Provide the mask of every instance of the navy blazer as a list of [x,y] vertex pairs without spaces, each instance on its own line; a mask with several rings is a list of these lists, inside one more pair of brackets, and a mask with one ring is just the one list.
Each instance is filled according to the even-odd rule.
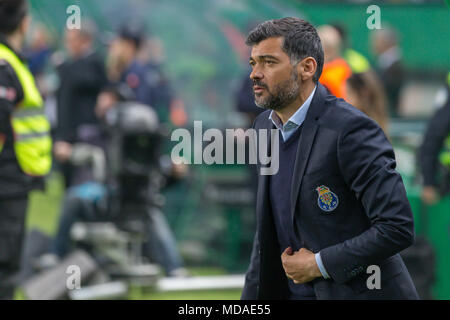
[[[317,299],[419,299],[416,290],[399,252],[414,243],[413,217],[401,176],[395,169],[396,163],[393,149],[381,128],[363,113],[343,100],[332,95],[319,83],[304,122],[295,162],[291,190],[291,214],[295,232],[301,234],[302,246],[316,253],[320,251],[323,264],[331,279],[317,278],[312,282]],[[284,299],[288,297],[287,279],[281,263],[280,250],[272,217],[269,193],[269,176],[260,174],[260,165],[256,165],[259,173],[256,211],[257,225],[250,265],[246,275],[245,285],[242,294],[242,299]],[[339,201],[332,203],[332,211],[323,210],[320,205],[318,189],[321,185],[327,187]],[[379,265],[381,273],[381,289],[369,289],[367,285],[367,267],[371,265]],[[258,116],[253,126],[256,130],[275,128],[269,117],[269,109]]]

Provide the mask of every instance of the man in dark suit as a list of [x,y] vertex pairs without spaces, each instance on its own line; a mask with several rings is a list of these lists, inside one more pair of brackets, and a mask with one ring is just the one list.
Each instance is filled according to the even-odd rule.
[[[394,152],[384,133],[376,123],[354,107],[330,94],[318,81],[323,66],[323,52],[320,40],[314,27],[306,21],[295,18],[285,18],[265,22],[254,29],[247,38],[247,44],[253,47],[250,62],[256,104],[268,110],[258,116],[254,124],[255,130],[279,129],[279,152],[270,156],[279,162],[279,169],[273,175],[259,175],[256,212],[257,216],[257,227],[251,259],[242,295],[242,299],[419,299],[413,282],[398,252],[414,243],[413,217],[401,177],[395,170],[396,165]],[[258,164],[258,173],[263,166]]]
[[66,187],[76,183],[76,175],[72,166],[67,163],[67,156],[70,152],[71,144],[82,140],[85,142],[98,125],[98,121],[94,111],[97,97],[100,91],[107,83],[107,79],[102,57],[94,50],[93,45],[95,29],[93,24],[89,21],[85,21],[81,29],[66,30],[65,39],[67,51],[69,55],[69,59],[57,67],[60,83],[57,93],[58,122],[55,134],[55,142],[54,149],[56,158],[61,164],[61,168],[65,177]]

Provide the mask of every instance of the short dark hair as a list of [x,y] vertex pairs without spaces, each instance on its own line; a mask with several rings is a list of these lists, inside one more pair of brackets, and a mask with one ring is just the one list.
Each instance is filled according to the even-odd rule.
[[313,57],[317,63],[317,69],[313,77],[313,81],[317,83],[322,71],[324,60],[324,54],[320,38],[315,28],[308,22],[299,18],[287,17],[285,18],[266,21],[260,24],[250,32],[246,40],[246,44],[250,46],[255,45],[264,40],[274,37],[283,37],[284,41],[282,47],[283,51],[290,57],[291,63],[295,63],[307,57]]
[[0,0],[0,33],[8,35],[12,33],[17,29],[24,18],[27,14],[28,10],[28,5],[27,0]]
[[130,24],[122,26],[119,30],[119,37],[122,39],[130,41],[134,44],[138,50],[141,46],[145,38],[145,29],[143,25],[139,23],[134,23],[136,24]]

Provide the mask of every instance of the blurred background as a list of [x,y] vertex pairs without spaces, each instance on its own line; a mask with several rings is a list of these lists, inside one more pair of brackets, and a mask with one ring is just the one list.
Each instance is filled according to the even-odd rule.
[[[437,136],[446,136],[448,157],[450,132],[435,133],[429,122],[441,108],[448,108],[450,58],[449,5],[443,1],[361,1],[229,0],[98,0],[94,1],[56,0],[31,0],[32,24],[27,43],[27,58],[46,102],[46,111],[52,123],[55,143],[55,166],[46,181],[46,192],[32,192],[27,224],[28,229],[21,286],[16,298],[34,298],[53,285],[48,271],[68,256],[76,261],[85,261],[95,277],[83,278],[87,286],[115,281],[112,286],[98,289],[97,296],[133,299],[239,299],[241,290],[239,286],[248,265],[255,228],[254,205],[255,176],[251,169],[242,165],[200,165],[178,166],[170,162],[170,131],[181,127],[193,131],[193,120],[203,120],[203,129],[248,128],[259,111],[253,103],[248,64],[249,50],[244,43],[246,35],[258,22],[289,16],[304,18],[319,28],[326,55],[324,71],[320,81],[334,94],[344,98],[377,120],[394,146],[399,171],[403,177],[409,200],[415,216],[416,244],[402,253],[421,297],[425,299],[450,299],[450,221],[449,164],[445,157],[445,142],[432,140]],[[153,226],[161,232],[158,239],[138,238],[153,231],[128,228],[95,229],[96,223],[75,224],[86,220],[83,213],[73,213],[80,197],[101,209],[106,187],[108,194],[114,194],[114,183],[101,175],[105,162],[89,153],[89,161],[83,161],[83,145],[102,147],[95,129],[117,103],[127,103],[131,101],[151,105],[161,123],[158,154],[150,160],[158,164],[158,175],[152,178],[151,207],[155,210]],[[125,254],[140,260],[140,251],[133,251],[133,244],[145,244],[153,248],[146,259],[160,268],[120,271],[102,268],[104,261],[114,259],[107,255],[108,243],[116,248],[123,244]],[[67,32],[66,23],[73,12],[65,12],[73,4],[81,9],[81,31]],[[381,29],[369,30],[367,7],[375,3],[380,9]],[[130,191],[126,198],[132,200],[140,180],[129,181],[121,174],[118,189]],[[146,143],[141,137],[126,144],[122,135],[123,154],[128,155]],[[69,256],[74,247],[94,254],[93,261],[82,254]],[[186,287],[173,285],[171,279],[185,279]],[[121,242],[119,230],[127,230],[127,239]],[[47,298],[67,298],[67,292],[63,292]],[[156,285],[156,279],[166,279],[165,285]],[[206,279],[206,285],[188,280]],[[85,291],[86,297],[96,297],[95,293]],[[119,285],[124,278],[127,289]],[[109,173],[115,165],[108,165]]]

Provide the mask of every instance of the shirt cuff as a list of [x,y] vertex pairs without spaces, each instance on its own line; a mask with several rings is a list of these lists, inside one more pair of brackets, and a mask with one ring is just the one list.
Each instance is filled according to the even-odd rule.
[[321,257],[320,252],[315,254],[315,259],[319,269],[323,277],[323,278],[327,279],[331,278],[330,277],[327,272],[323,264]]

